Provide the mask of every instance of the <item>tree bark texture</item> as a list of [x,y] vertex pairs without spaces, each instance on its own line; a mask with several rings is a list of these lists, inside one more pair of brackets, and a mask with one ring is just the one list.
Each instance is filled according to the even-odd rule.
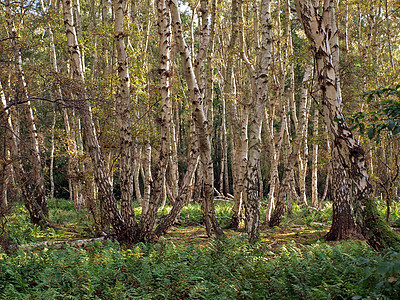
[[[95,181],[98,188],[99,201],[102,203],[107,216],[116,232],[118,240],[122,242],[131,243],[137,240],[137,230],[136,226],[129,227],[120,212],[117,205],[116,200],[113,194],[112,187],[108,179],[103,157],[102,156],[100,146],[98,141],[92,113],[91,105],[88,100],[84,99],[80,108],[85,134],[86,143],[88,147],[92,162]],[[75,79],[79,85],[80,90],[78,91],[77,96],[85,98],[84,79],[80,51],[75,30],[72,11],[72,5],[71,0],[63,0],[64,23],[66,28],[67,42],[72,64],[73,74]]]
[[338,66],[335,62],[335,56],[338,50],[338,41],[334,15],[334,1],[324,0],[321,15],[319,11],[319,7],[314,5],[310,0],[295,0],[297,12],[315,55],[318,79],[322,94],[323,113],[332,144],[332,152],[338,154],[337,159],[344,169],[348,172],[353,184],[353,207],[356,221],[368,243],[376,250],[392,246],[399,246],[400,238],[390,228],[379,215],[374,201],[371,195],[372,188],[367,170],[364,151],[352,134],[344,121],[341,108],[341,97],[337,77]]
[[[168,3],[170,9],[176,44],[182,58],[182,62],[184,70],[186,82],[187,82],[192,103],[192,114],[195,124],[200,147],[200,156],[203,169],[204,183],[204,194],[203,205],[204,215],[207,233],[210,237],[214,234],[220,237],[224,235],[216,219],[214,205],[214,187],[213,164],[211,154],[211,146],[208,128],[208,122],[203,109],[203,99],[199,88],[197,82],[191,60],[190,51],[184,39],[182,25],[177,0],[170,0]],[[196,58],[195,65],[201,60],[205,50],[206,36],[201,42],[199,52]],[[209,24],[203,24],[206,28]],[[203,32],[205,31],[203,27]]]
[[39,146],[39,140],[34,113],[29,98],[28,91],[22,66],[22,58],[18,43],[18,35],[16,31],[9,1],[7,1],[5,5],[6,7],[8,31],[12,48],[14,53],[15,64],[16,84],[16,100],[26,102],[21,105],[25,116],[28,137],[26,144],[28,148],[29,160],[31,165],[29,174],[30,180],[26,183],[30,185],[30,191],[24,196],[28,197],[25,200],[28,209],[30,213],[31,222],[35,224],[47,223],[48,215],[48,208],[44,183],[44,177]]
[[259,190],[258,165],[261,149],[261,135],[262,123],[265,112],[267,96],[268,75],[272,52],[272,29],[270,8],[271,4],[270,0],[262,0],[260,12],[261,34],[261,47],[258,54],[257,65],[254,75],[255,79],[255,85],[256,91],[250,108],[248,138],[248,158],[245,179],[246,198],[245,199],[245,210],[246,230],[249,236],[249,240],[252,244],[260,238],[259,219],[260,219],[259,206],[260,199]]
[[157,162],[151,187],[151,193],[149,205],[146,214],[142,215],[142,234],[148,236],[153,230],[155,220],[158,207],[163,193],[163,189],[165,182],[165,176],[170,153],[170,139],[171,109],[170,88],[171,66],[171,34],[170,15],[168,7],[165,0],[158,0],[158,13],[159,17],[158,21],[160,42],[160,65],[159,69],[160,79],[161,110],[160,123],[160,148],[158,162]]
[[126,0],[113,0],[113,5],[115,17],[115,40],[117,52],[119,82],[116,95],[116,103],[117,121],[119,129],[120,149],[120,158],[119,162],[120,168],[121,207],[121,213],[128,227],[133,227],[136,223],[132,200],[133,192],[133,159],[132,161],[133,142],[131,130],[130,95],[130,81],[126,48],[124,39],[125,37],[123,22],[124,18],[124,9],[126,6]]

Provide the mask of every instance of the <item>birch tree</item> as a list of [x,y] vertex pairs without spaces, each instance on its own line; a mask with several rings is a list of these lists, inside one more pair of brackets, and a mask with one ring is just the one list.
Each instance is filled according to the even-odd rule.
[[22,66],[22,58],[18,43],[18,34],[15,26],[14,19],[10,2],[6,1],[5,5],[7,18],[7,27],[9,38],[11,44],[14,57],[14,69],[16,81],[16,93],[15,98],[17,103],[20,102],[25,118],[28,136],[26,141],[27,149],[30,164],[30,181],[27,176],[25,184],[29,184],[29,188],[25,191],[25,203],[30,215],[32,224],[43,224],[47,223],[48,213],[48,207],[46,198],[45,183],[42,165],[42,161],[40,153],[38,133],[36,127],[36,120],[30,100],[24,72]]
[[[204,180],[204,188],[203,209],[207,233],[210,237],[214,234],[218,236],[222,236],[223,232],[220,227],[215,216],[214,205],[214,182],[213,165],[211,155],[211,146],[208,128],[209,126],[203,107],[203,99],[194,71],[191,59],[190,50],[186,43],[183,35],[182,24],[177,0],[170,0],[168,3],[170,10],[176,44],[182,58],[182,62],[186,81],[188,85],[190,97],[192,104],[192,115],[196,128],[196,132],[199,143],[200,151],[200,159],[202,164]],[[199,52],[195,60],[195,64],[198,64],[203,58],[208,42],[208,23],[204,23],[202,28],[203,34],[203,38],[200,45]]]
[[[322,110],[327,127],[331,142],[332,152],[337,154],[337,159],[332,160],[332,169],[338,169],[343,168],[349,175],[353,184],[353,207],[356,221],[368,243],[375,249],[381,249],[387,247],[399,245],[400,239],[382,219],[379,215],[374,201],[371,196],[372,189],[366,165],[364,151],[347,126],[342,113],[340,87],[338,86],[337,71],[338,46],[337,32],[334,15],[335,11],[334,0],[324,0],[321,5],[319,1],[303,0],[295,0],[296,10],[315,56],[318,82],[322,93]],[[340,201],[338,198],[332,201]]]
[[246,230],[249,235],[250,242],[254,242],[259,239],[260,235],[259,224],[260,215],[259,210],[259,189],[258,166],[261,149],[261,137],[262,121],[264,116],[267,98],[268,86],[268,74],[272,51],[272,34],[271,15],[270,10],[271,4],[271,0],[262,0],[260,10],[261,38],[261,47],[258,54],[257,62],[257,66],[253,73],[255,88],[254,98],[251,104],[250,108],[248,136],[249,140],[248,145],[248,158],[245,177],[246,198],[245,199],[245,208]]
[[[97,186],[99,191],[99,200],[103,205],[108,218],[117,233],[118,239],[124,242],[131,243],[137,239],[137,225],[133,217],[131,222],[132,226],[127,226],[127,224],[118,208],[113,192],[112,187],[109,181],[97,136],[96,129],[94,123],[91,105],[87,99],[83,99],[80,109],[81,114],[85,131],[85,136],[92,162],[95,180]],[[74,24],[71,0],[63,0],[64,23],[66,28],[66,32],[69,52],[70,54],[74,77],[81,87],[78,96],[85,98],[84,77],[81,56]]]

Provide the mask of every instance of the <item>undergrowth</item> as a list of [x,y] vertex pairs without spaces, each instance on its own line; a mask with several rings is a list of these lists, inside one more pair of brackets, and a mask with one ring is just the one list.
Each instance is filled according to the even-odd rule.
[[[155,244],[140,244],[127,248],[109,240],[103,244],[99,242],[80,248],[65,247],[61,249],[20,250],[6,254],[0,250],[0,299],[379,299],[400,299],[400,253],[389,251],[384,254],[377,254],[363,242],[358,241],[330,244],[318,240],[324,233],[331,217],[331,205],[319,210],[307,209],[294,205],[292,214],[283,219],[282,228],[273,228],[262,232],[262,241],[253,247],[248,244],[244,235],[230,230],[226,241],[208,241],[197,237],[203,228],[203,215],[200,203],[192,203],[184,208],[173,231],[175,235],[168,235]],[[48,240],[74,239],[93,236],[91,215],[84,212],[76,212],[69,200],[53,199],[49,203],[51,221],[56,225],[52,228],[41,228],[30,224],[27,212],[23,205],[16,204],[5,218],[2,227],[14,244]],[[216,214],[223,227],[229,227],[232,203],[216,202]],[[170,211],[171,207],[167,206],[157,214],[159,218]],[[188,235],[171,242],[186,229]],[[140,216],[140,207],[135,207],[136,214]]]
[[0,299],[210,299],[359,299],[363,298],[396,299],[400,296],[400,286],[398,278],[400,271],[399,253],[389,252],[383,256],[378,256],[368,246],[361,242],[339,243],[333,246],[322,243],[306,246],[288,244],[275,251],[261,243],[252,248],[243,238],[231,238],[224,242],[218,241],[211,242],[207,247],[178,245],[164,239],[156,244],[139,244],[129,249],[121,248],[118,243],[109,241],[104,245],[100,243],[89,245],[86,249],[68,247],[56,250],[46,249],[38,251],[20,251],[10,256],[3,254],[0,259]]

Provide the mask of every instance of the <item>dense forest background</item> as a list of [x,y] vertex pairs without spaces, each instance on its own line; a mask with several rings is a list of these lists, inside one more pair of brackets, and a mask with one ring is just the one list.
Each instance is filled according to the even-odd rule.
[[[1,274],[0,295],[7,297],[50,297],[91,295],[99,298],[128,297],[211,297],[244,298],[281,297],[305,298],[383,296],[395,299],[399,294],[399,235],[391,228],[400,226],[400,134],[400,2],[396,0],[353,1],[281,0],[230,1],[124,0],[61,0],[20,1],[0,0],[0,158]],[[210,244],[196,248],[181,248],[166,241],[175,239],[174,232],[184,227],[182,240],[193,229],[193,236],[213,240]],[[359,242],[337,245],[313,243],[317,240],[337,241],[350,238],[366,241],[370,248]],[[47,248],[70,241],[68,248],[47,253]],[[101,288],[102,272],[114,278]],[[47,281],[57,273],[67,277],[64,281]],[[218,265],[224,276],[213,273],[207,266]],[[290,244],[289,240],[313,246],[303,248]],[[389,251],[377,257],[371,249]],[[81,242],[87,249],[75,249]],[[287,245],[276,250],[276,243]],[[95,261],[102,261],[101,272]],[[128,274],[140,272],[134,279]]]
[[[142,218],[149,209],[147,230],[152,227],[158,206],[164,207],[167,202],[179,209],[168,223],[173,223],[185,202],[203,201],[207,233],[223,234],[214,218],[213,197],[235,201],[231,226],[237,229],[247,210],[246,224],[271,223],[279,226],[279,220],[272,215],[276,202],[290,213],[293,202],[318,209],[327,201],[343,198],[352,203],[351,171],[337,169],[332,162],[332,139],[323,116],[341,124],[347,122],[365,151],[366,169],[370,176],[373,197],[386,204],[388,220],[391,204],[399,199],[398,94],[398,39],[399,3],[395,1],[375,1],[360,4],[356,1],[325,2],[319,9],[314,2],[315,14],[323,24],[330,43],[327,54],[335,73],[334,84],[340,109],[345,117],[328,116],[324,108],[327,97],[319,68],[318,51],[309,33],[302,28],[300,6],[311,4],[306,1],[251,2],[247,1],[220,2],[216,1],[180,2],[128,1],[116,2],[42,1],[14,2],[6,1],[2,4],[1,69],[2,122],[1,198],[3,208],[24,198],[33,223],[47,222],[46,198],[70,198],[76,209],[87,209],[92,212],[95,226],[100,232],[108,222],[121,231],[137,224],[131,208],[133,199],[143,207]],[[259,216],[259,201],[269,206],[266,215]],[[347,178],[342,183],[336,178]]]

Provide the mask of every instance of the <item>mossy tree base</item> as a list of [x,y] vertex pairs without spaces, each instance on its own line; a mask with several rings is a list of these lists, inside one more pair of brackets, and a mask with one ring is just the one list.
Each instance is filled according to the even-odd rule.
[[383,249],[388,248],[400,249],[400,237],[397,233],[393,231],[384,219],[379,213],[376,205],[372,197],[367,197],[354,204],[354,210],[356,217],[356,222],[361,227],[361,231],[367,242],[372,248],[378,251]]

